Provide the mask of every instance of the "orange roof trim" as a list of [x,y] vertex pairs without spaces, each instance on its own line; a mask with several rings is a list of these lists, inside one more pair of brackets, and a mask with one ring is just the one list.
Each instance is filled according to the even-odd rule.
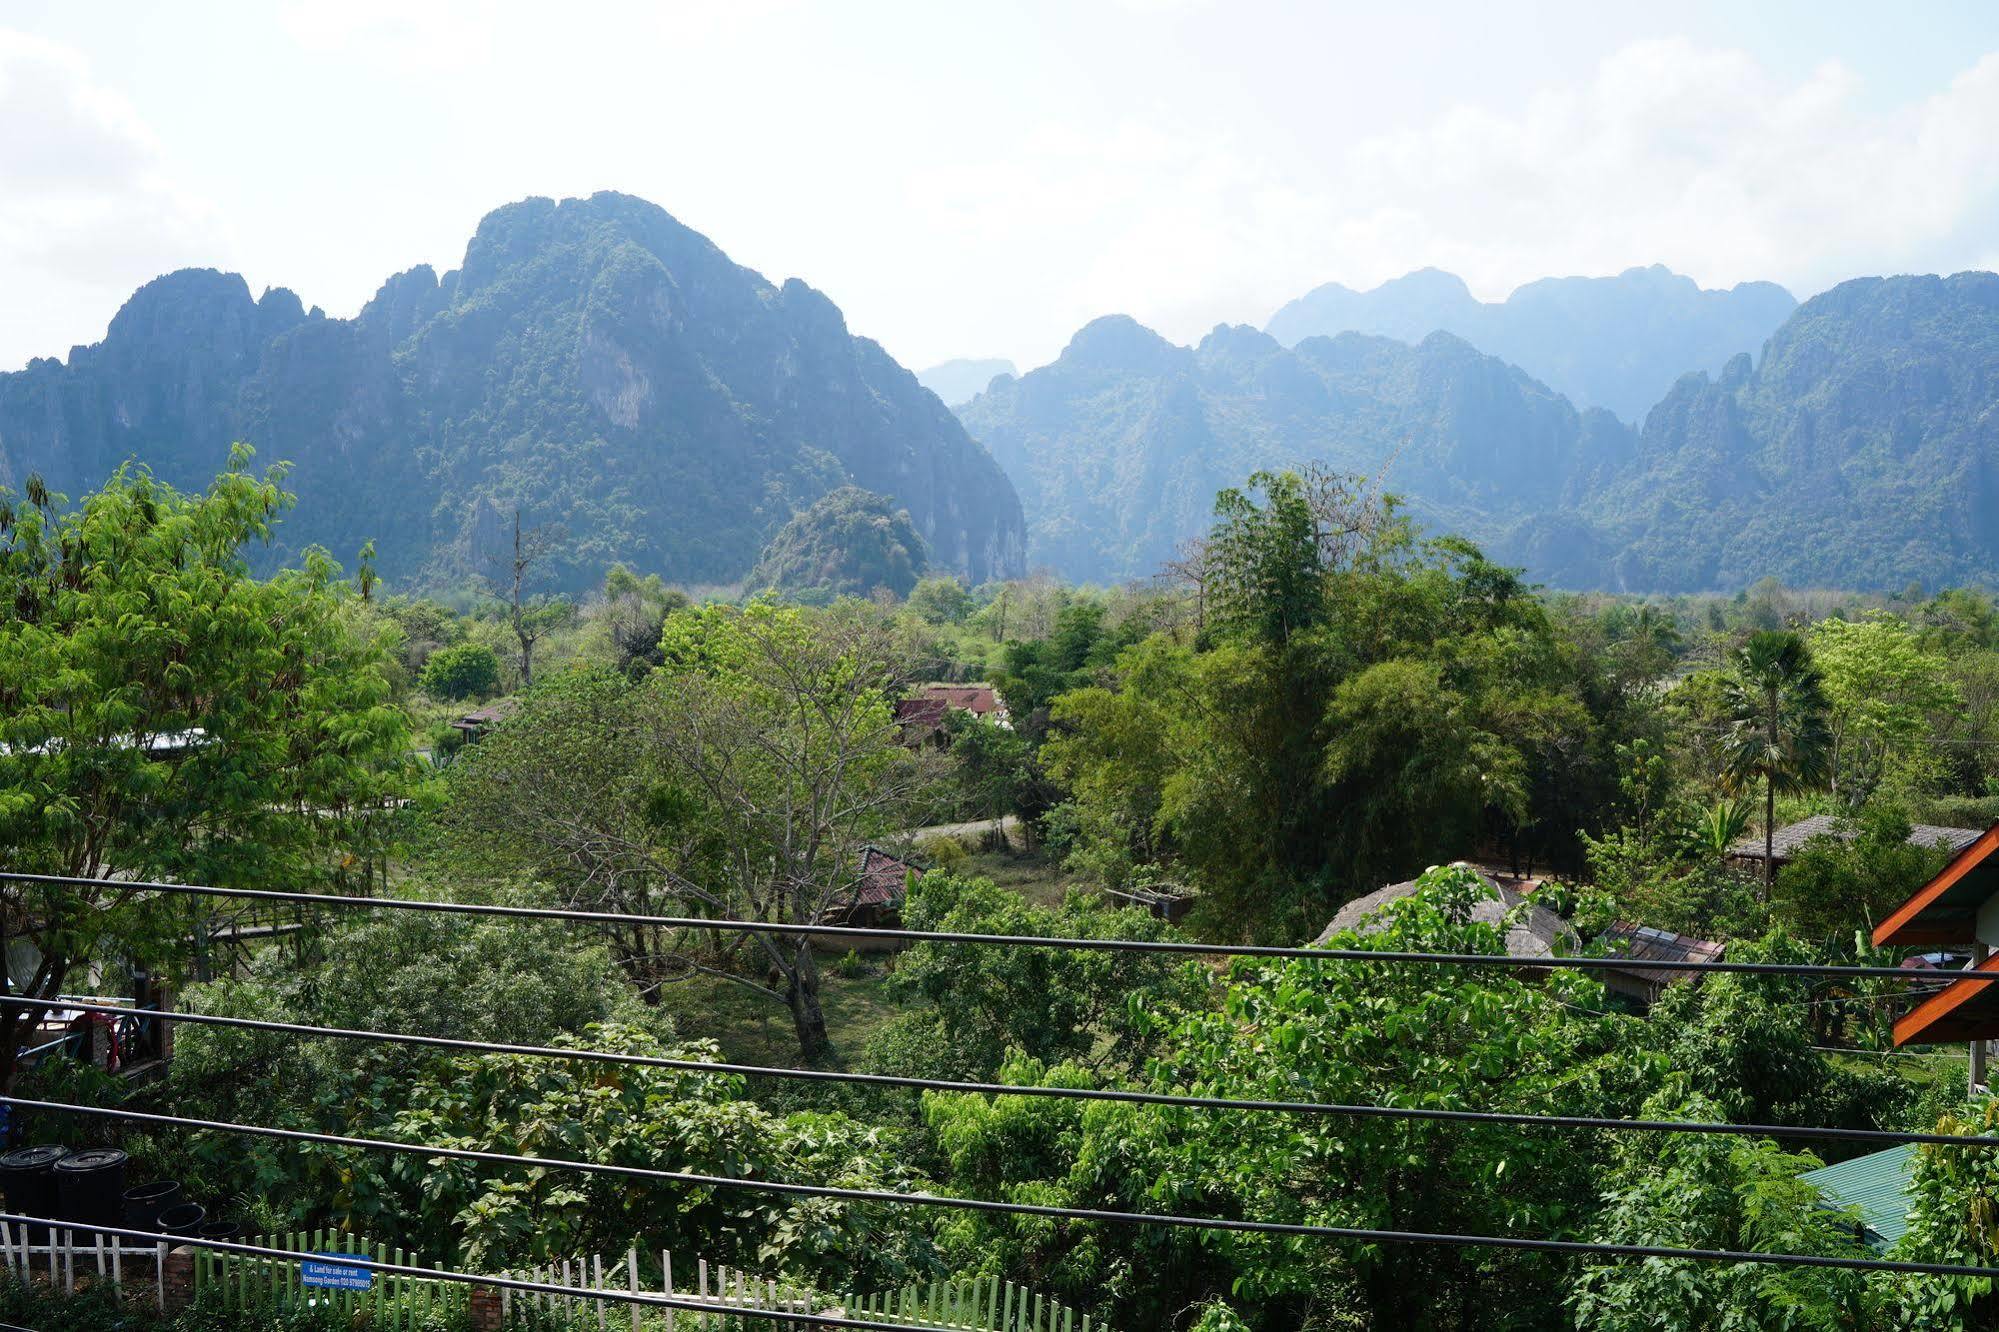
[[[1977,908],[1967,913],[1960,908],[1946,913],[1940,906],[1953,889],[1999,849],[1999,823],[1961,850],[1938,875],[1880,924],[1873,933],[1874,945],[1939,944],[1970,942]],[[1992,988],[1981,984],[1972,986],[1977,989]],[[1917,1016],[1912,1012],[1904,1022]]]
[[[1894,1023],[1895,1045],[1944,1043],[1999,1037],[1999,982],[1971,982],[1959,980],[1937,993]],[[1989,974],[1999,971],[1999,952],[1979,963],[1975,971]]]

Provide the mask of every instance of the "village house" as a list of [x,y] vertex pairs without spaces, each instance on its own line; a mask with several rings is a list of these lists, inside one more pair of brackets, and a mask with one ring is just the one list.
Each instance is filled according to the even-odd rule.
[[[1528,897],[1483,871],[1458,861],[1454,867],[1472,869],[1490,893],[1472,906],[1471,919],[1505,931],[1506,953],[1518,957],[1547,957],[1576,951],[1577,938],[1570,926],[1553,912],[1532,902]],[[1311,947],[1326,947],[1335,934],[1350,931],[1368,935],[1381,927],[1376,919],[1390,905],[1413,895],[1420,881],[1414,879],[1382,887],[1345,904],[1311,943]]]
[[1695,978],[1699,973],[1642,964],[1648,962],[1715,962],[1723,959],[1727,945],[1652,927],[1616,921],[1599,939],[1607,955],[1630,960],[1632,966],[1603,969],[1597,973],[1611,991],[1625,996],[1642,1009],[1650,1009],[1670,984]]
[[510,717],[519,709],[518,701],[511,699],[501,699],[479,709],[463,714],[450,722],[450,726],[461,734],[466,743],[474,742],[483,737],[485,733]]
[[[1829,836],[1850,840],[1858,831],[1853,822],[1831,815],[1816,815],[1781,827],[1772,835],[1770,851],[1775,870],[1781,870],[1814,838]],[[1979,830],[1935,825],[1914,825],[1907,839],[1909,844],[1929,848],[1940,847],[1954,854],[1969,845],[1981,835]],[[1728,850],[1728,858],[1742,864],[1760,867],[1765,855],[1764,839],[1760,833],[1739,838]]]
[[[1876,947],[1939,947],[1967,954],[1973,970],[1988,974],[1999,973],[1999,957],[1991,948],[1999,939],[1999,853],[1999,823],[1961,848],[1940,872],[1876,927],[1872,939]],[[1894,1042],[1899,1046],[1968,1041],[1971,1055],[1970,1085],[1982,1086],[1987,1042],[1999,1036],[1999,982],[1960,980],[1939,987],[1894,1024]]]
[[998,691],[990,683],[978,682],[964,683],[932,682],[921,685],[915,693],[895,703],[894,715],[905,743],[913,746],[928,744],[941,747],[949,742],[943,727],[947,717],[952,711],[960,711],[1002,727],[1010,727],[1010,716]]
[[906,860],[871,844],[864,848],[847,896],[821,914],[819,923],[849,925],[859,929],[895,929],[902,925],[902,909],[910,882],[922,876],[925,871]]
[[[1617,922],[1597,939],[1606,956],[1629,960],[1631,965],[1590,969],[1611,993],[1623,996],[1641,1010],[1649,1008],[1669,984],[1693,978],[1696,974],[1644,963],[1720,961],[1726,945],[1649,927]],[[1506,952],[1513,957],[1542,958],[1581,953],[1581,939],[1567,921],[1531,897],[1536,881],[1505,878],[1485,869],[1457,861],[1457,867],[1473,870],[1489,893],[1472,907],[1471,919],[1505,931]],[[1385,886],[1345,904],[1312,942],[1313,947],[1327,947],[1334,935],[1348,930],[1367,935],[1380,927],[1377,917],[1388,906],[1415,893],[1417,879]]]

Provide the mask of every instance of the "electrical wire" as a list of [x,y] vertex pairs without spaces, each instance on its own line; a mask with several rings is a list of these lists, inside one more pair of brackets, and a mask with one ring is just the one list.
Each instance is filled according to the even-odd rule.
[[1890,979],[1904,981],[1999,983],[1999,971],[1940,972],[1887,966],[1682,960],[1579,955],[1560,956],[1424,952],[1261,945],[1214,944],[1188,940],[1131,940],[856,927],[838,924],[769,922],[407,899],[34,874],[0,870],[0,880],[58,886],[88,886],[131,892],[153,892],[281,902],[318,907],[423,911],[444,914],[804,937],[816,937],[1178,955],[1393,964],[1444,965],[1518,969],[1642,970],[1699,973]]
[[1774,1259],[1744,1251],[1679,1249],[1500,1236],[1383,1230],[1236,1218],[1202,1218],[1168,1214],[1034,1204],[765,1180],[417,1144],[1,1096],[0,1103],[21,1109],[65,1112],[158,1125],[233,1133],[277,1139],[499,1165],[565,1170],[624,1178],[891,1205],[922,1206],[1005,1215],[1240,1233],[1271,1234],[1321,1239],[1440,1244],[1507,1249],[1738,1261],[1779,1261],[1796,1264],[1916,1272],[1938,1275],[1999,1276],[1999,1268],[1972,1268],[1941,1264],[1905,1264],[1783,1254]]
[[[1116,1089],[1037,1086],[714,1062],[611,1051],[487,1042],[365,1029],[326,1027],[280,1021],[92,1004],[89,1011],[215,1027],[330,1039],[345,1039],[485,1055],[501,1055],[667,1069],[711,1076],[773,1077],[825,1083],[872,1085],[961,1094],[1020,1096],[1177,1107],[1234,1112],[1267,1112],[1377,1119],[1846,1141],[1884,1145],[1922,1144],[1999,1149],[1999,1138],[1888,1130],[1705,1121],[1637,1119],[1284,1100],[1227,1098]],[[0,996],[0,1006],[39,1007],[39,1001]]]
[[[316,1255],[237,1242],[215,1240],[0,1212],[0,1222],[138,1240],[152,1247],[167,1241],[175,1246],[295,1262],[311,1257],[380,1274],[482,1286],[528,1294],[549,1294],[583,1301],[603,1300],[643,1307],[728,1317],[741,1317],[865,1332],[950,1332],[936,1325],[889,1322],[815,1312],[811,1313],[707,1301],[655,1293],[574,1287],[498,1275],[470,1274],[452,1270],[380,1261],[360,1255],[336,1254]],[[7,1332],[8,1325],[0,1324],[0,1332]]]
[[[1969,1278],[1999,1278],[1999,1267],[1827,1255],[1681,1247],[1459,1233],[1321,1226],[1301,1229],[1322,1237],[1351,1241],[1687,1261],[1742,1263]],[[821,1326],[904,1332],[913,1326],[731,1306],[727,1308],[643,1292],[593,1291],[514,1279],[378,1262],[358,1256],[339,1255],[337,1262],[382,1273],[482,1285],[527,1292],[555,1294],[701,1312],[739,1314],[782,1320],[810,1321]],[[177,1236],[0,1212],[0,1223],[53,1226],[156,1244],[170,1238],[175,1245],[297,1261],[303,1256],[295,1252],[238,1243]],[[914,1332],[946,1332],[917,1325]]]

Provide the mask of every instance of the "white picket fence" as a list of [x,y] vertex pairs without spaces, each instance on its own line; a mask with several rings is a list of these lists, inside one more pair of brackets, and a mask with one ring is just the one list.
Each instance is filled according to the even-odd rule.
[[[832,1294],[700,1259],[681,1263],[678,1279],[672,1253],[661,1250],[658,1287],[643,1283],[639,1251],[634,1249],[607,1264],[600,1254],[507,1274],[511,1278],[563,1288],[561,1293],[501,1291],[502,1310],[510,1320],[516,1312],[533,1308],[571,1323],[592,1321],[604,1332],[622,1315],[638,1330],[646,1305],[591,1297],[601,1292],[662,1295],[701,1308],[652,1308],[671,1332],[720,1332],[732,1313],[746,1309],[805,1315],[823,1314],[970,1332],[1112,1332],[1111,1328],[1046,1297],[997,1278],[953,1278],[873,1294]],[[45,1280],[51,1289],[73,1294],[81,1279],[126,1288],[142,1283],[160,1309],[167,1308],[166,1261],[170,1240],[148,1243],[57,1228],[37,1235],[34,1228],[0,1222],[0,1266],[17,1281]],[[245,1298],[267,1286],[297,1295],[296,1278],[272,1275],[288,1265],[272,1260],[210,1253],[215,1260],[209,1283]],[[252,1243],[298,1251],[301,1258],[337,1249],[379,1261],[415,1262],[398,1251],[374,1251],[325,1232],[308,1237],[256,1238]],[[786,1321],[764,1319],[758,1324],[785,1330]]]
[[[634,1329],[640,1328],[643,1305],[592,1298],[593,1293],[614,1290],[630,1294],[656,1294],[703,1308],[656,1308],[670,1332],[704,1332],[725,1327],[730,1313],[746,1309],[805,1315],[822,1314],[967,1332],[1112,1332],[1111,1328],[1049,1298],[997,1278],[953,1278],[878,1293],[829,1295],[814,1289],[699,1260],[681,1265],[678,1281],[672,1253],[661,1251],[658,1288],[642,1283],[640,1254],[634,1249],[607,1264],[599,1255],[506,1274],[517,1279],[562,1287],[563,1293],[502,1291],[502,1306],[510,1320],[516,1311],[529,1308],[587,1324],[593,1311],[600,1332],[608,1332],[623,1309]],[[780,1320],[759,1320],[759,1326],[791,1327]]]
[[98,1234],[84,1234],[60,1228],[36,1236],[37,1228],[0,1222],[0,1255],[4,1255],[4,1268],[9,1276],[24,1283],[39,1275],[46,1277],[51,1288],[74,1293],[80,1269],[88,1280],[93,1270],[97,1281],[125,1287],[127,1270],[151,1286],[158,1308],[166,1308],[165,1276],[167,1241],[149,1244]]
[[677,1286],[672,1253],[660,1252],[660,1288],[653,1290],[642,1284],[640,1254],[633,1248],[621,1260],[614,1258],[608,1267],[601,1254],[505,1274],[516,1279],[560,1286],[568,1293],[502,1291],[502,1308],[510,1318],[517,1308],[530,1308],[569,1315],[588,1314],[593,1306],[599,1328],[608,1329],[613,1315],[628,1309],[631,1327],[639,1328],[644,1307],[636,1303],[590,1298],[594,1292],[616,1290],[631,1294],[649,1293],[708,1306],[715,1312],[661,1309],[668,1328],[706,1329],[734,1310],[751,1309],[811,1314],[838,1309],[810,1289],[700,1260],[682,1264],[680,1282]]

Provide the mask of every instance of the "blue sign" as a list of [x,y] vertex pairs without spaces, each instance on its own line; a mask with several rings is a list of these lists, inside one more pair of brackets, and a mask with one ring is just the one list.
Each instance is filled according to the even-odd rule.
[[339,1263],[307,1261],[301,1263],[301,1281],[304,1286],[335,1289],[364,1291],[371,1288],[373,1273],[371,1268],[351,1266],[351,1259],[356,1255],[329,1252],[314,1254],[315,1258],[347,1260]]

